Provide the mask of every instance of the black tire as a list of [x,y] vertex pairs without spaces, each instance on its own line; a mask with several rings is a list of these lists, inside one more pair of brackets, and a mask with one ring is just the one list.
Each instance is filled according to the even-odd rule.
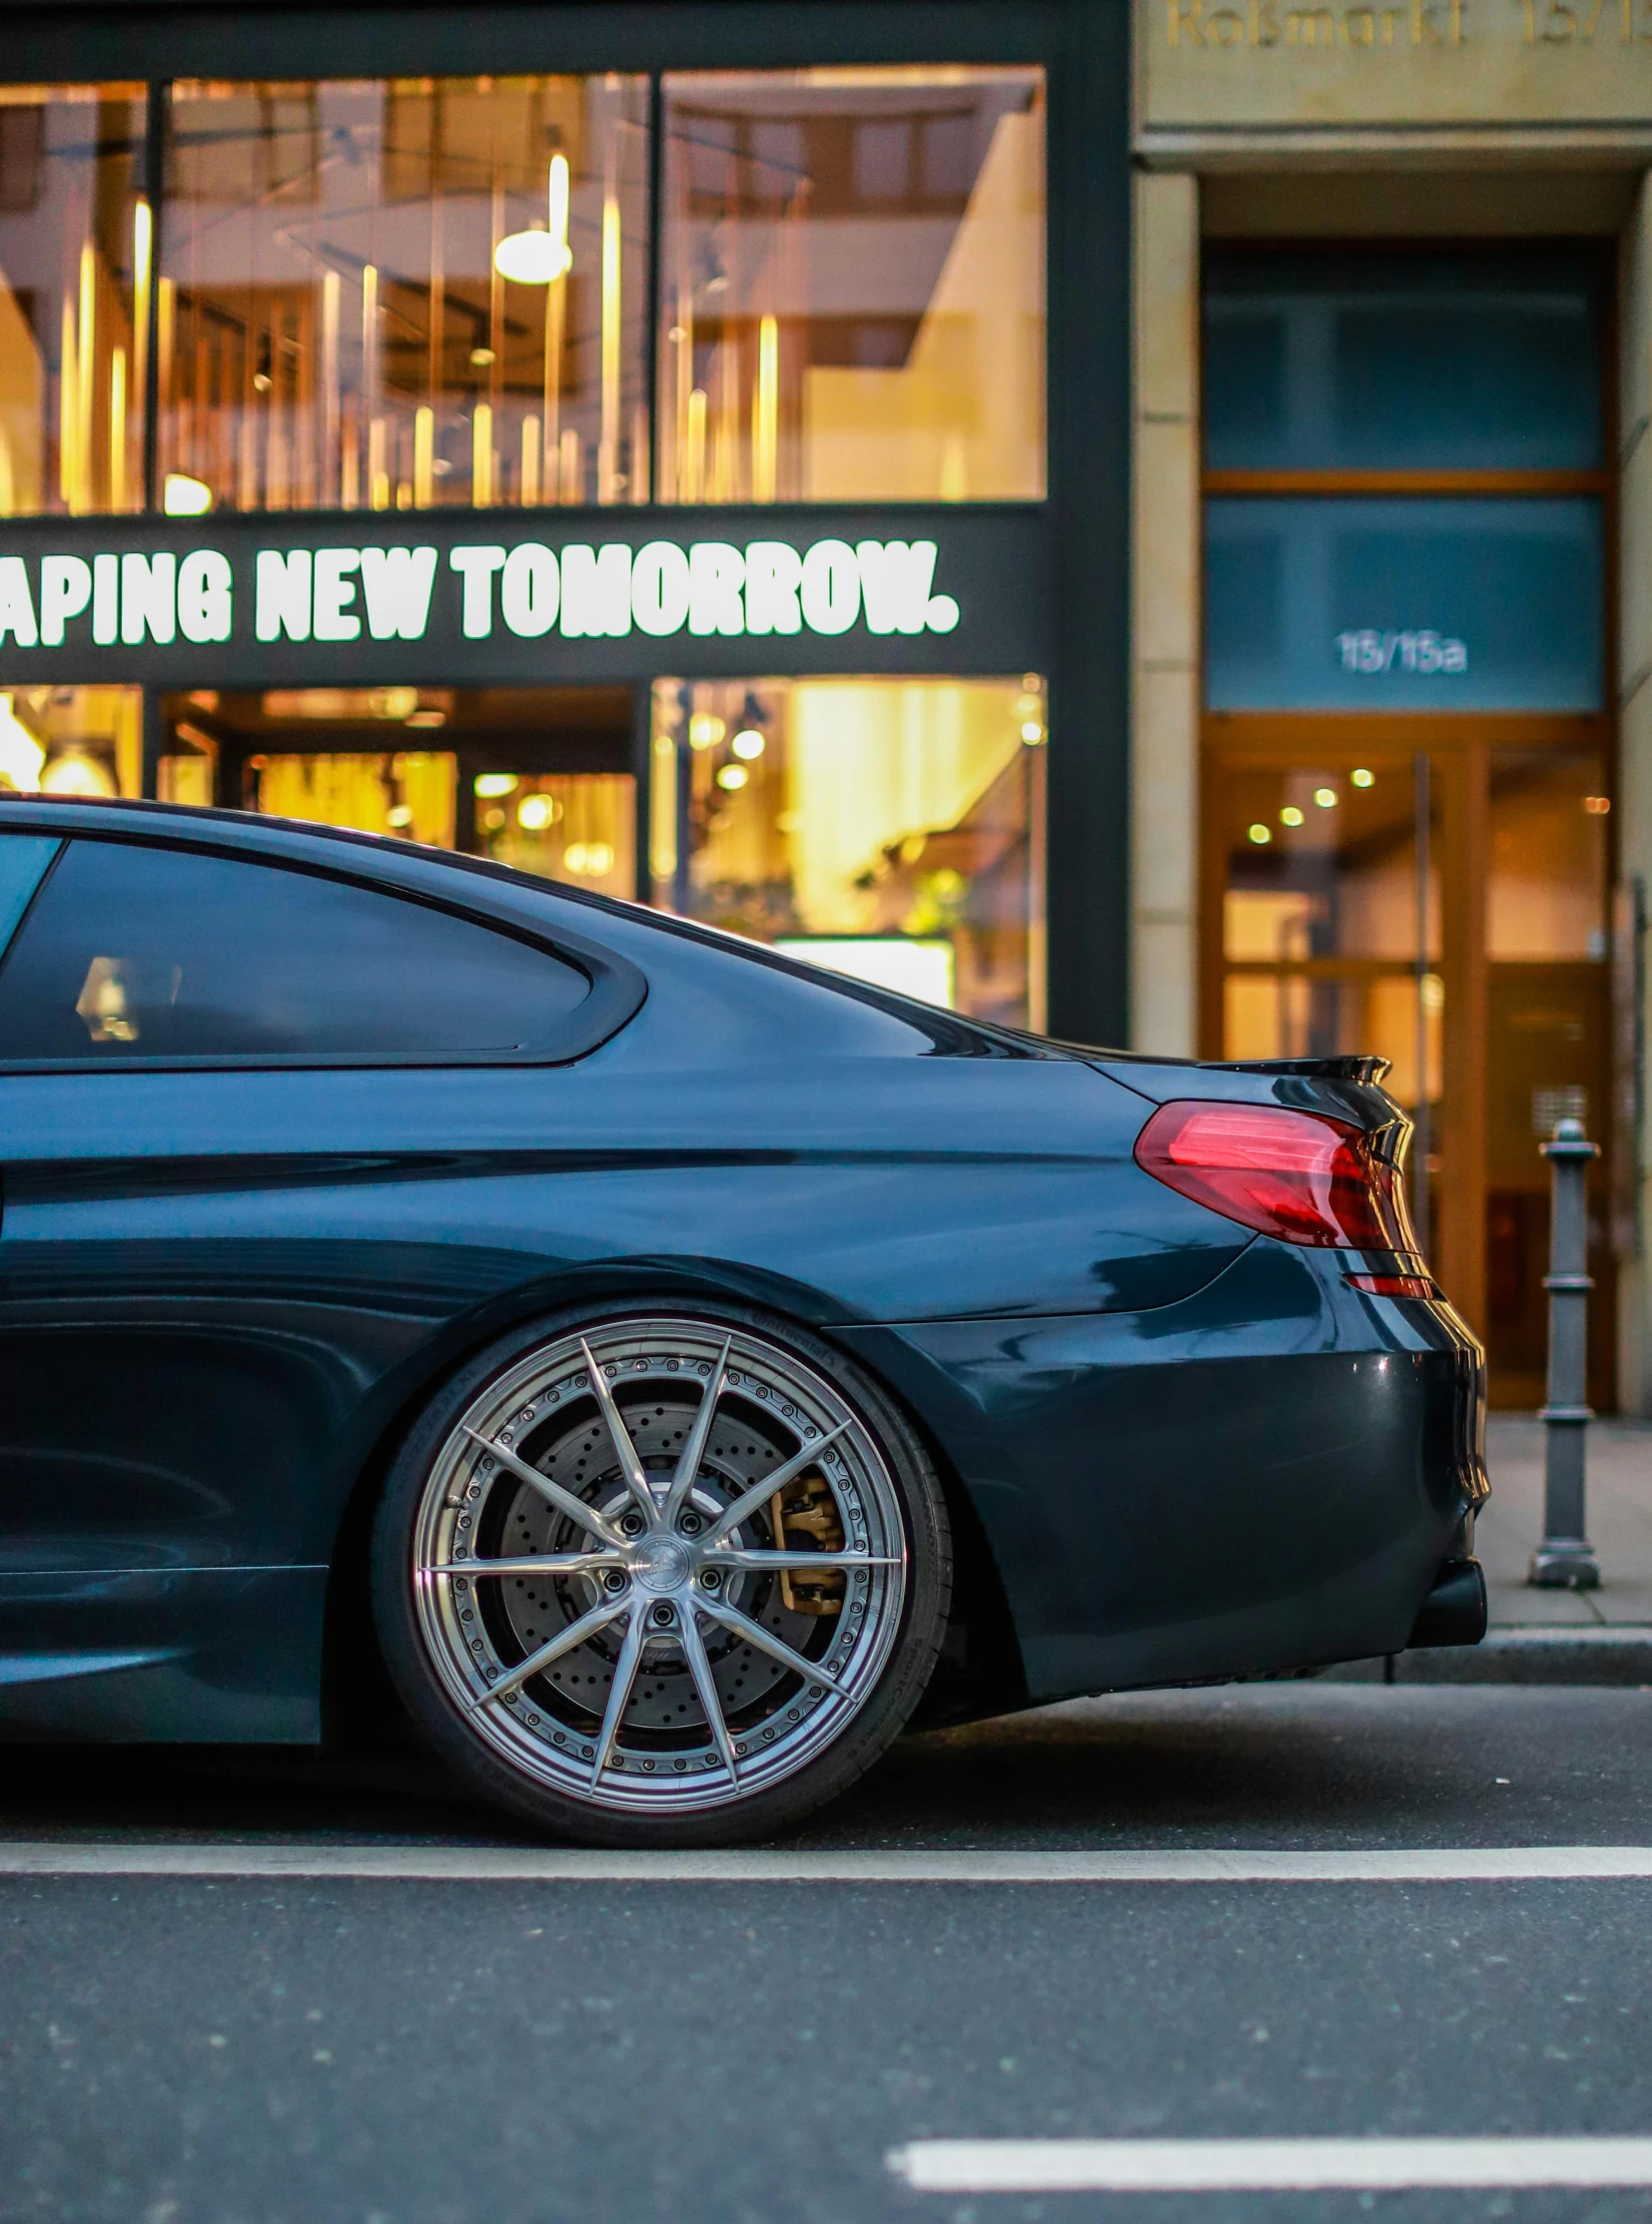
[[[475,1791],[554,1837],[614,1848],[748,1843],[783,1831],[851,1785],[897,1737],[929,1683],[948,1618],[953,1562],[945,1498],[926,1452],[897,1408],[861,1368],[819,1336],[751,1307],[665,1302],[555,1314],[498,1339],[443,1384],[410,1433],[386,1481],[373,1536],[373,1605],[389,1671],[418,1730]],[[696,1420],[708,1388],[717,1394],[696,1450]],[[565,1632],[610,1617],[570,1652]],[[596,1359],[608,1395],[595,1391],[581,1353]],[[610,1405],[636,1455],[632,1482]],[[556,1657],[526,1678],[520,1664],[544,1651]],[[748,1564],[779,1545],[787,1567]],[[509,1570],[485,1581],[486,1562],[509,1558]],[[771,1475],[787,1493],[759,1498]],[[737,1499],[753,1509],[729,1527]]]

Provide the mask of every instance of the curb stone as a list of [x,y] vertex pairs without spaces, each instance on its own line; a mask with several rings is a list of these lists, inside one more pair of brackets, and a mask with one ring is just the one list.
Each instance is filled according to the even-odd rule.
[[1320,1680],[1414,1684],[1496,1684],[1652,1688],[1652,1625],[1623,1624],[1595,1627],[1533,1627],[1493,1628],[1478,1646],[1420,1650],[1342,1664],[1320,1671]]

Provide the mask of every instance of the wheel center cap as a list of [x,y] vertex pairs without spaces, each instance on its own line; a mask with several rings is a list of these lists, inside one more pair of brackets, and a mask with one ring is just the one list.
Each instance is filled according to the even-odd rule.
[[663,1594],[677,1590],[685,1584],[690,1572],[690,1555],[683,1545],[668,1537],[648,1540],[636,1553],[631,1563],[633,1576],[640,1589],[653,1594]]

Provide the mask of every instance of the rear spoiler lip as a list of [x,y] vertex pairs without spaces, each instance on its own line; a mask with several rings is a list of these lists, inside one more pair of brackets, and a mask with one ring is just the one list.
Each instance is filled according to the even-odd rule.
[[1221,1063],[1133,1056],[1121,1059],[1103,1053],[1088,1060],[1096,1071],[1153,1106],[1183,1099],[1275,1105],[1342,1120],[1368,1132],[1410,1125],[1406,1112],[1379,1085],[1389,1063],[1380,1057],[1349,1057],[1313,1060]]

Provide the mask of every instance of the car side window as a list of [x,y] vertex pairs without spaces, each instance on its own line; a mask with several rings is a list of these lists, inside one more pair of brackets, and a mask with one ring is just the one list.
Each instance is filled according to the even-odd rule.
[[35,836],[0,830],[0,956],[4,953],[41,880],[61,844],[59,838]]
[[182,850],[79,838],[62,853],[0,968],[0,1060],[121,1061],[179,1057],[556,1055],[591,987],[584,974],[541,949],[418,902],[303,871]]

